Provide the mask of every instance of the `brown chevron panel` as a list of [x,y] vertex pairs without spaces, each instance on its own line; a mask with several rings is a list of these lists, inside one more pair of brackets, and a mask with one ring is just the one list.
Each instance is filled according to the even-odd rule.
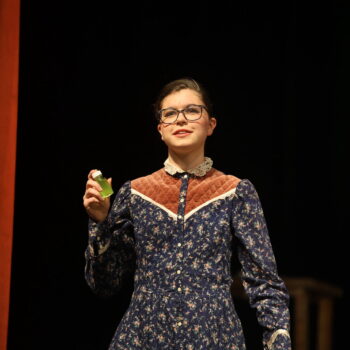
[[[210,200],[223,194],[235,188],[238,184],[240,179],[234,176],[225,174],[213,168],[205,175],[206,176],[190,178],[187,194],[185,214]],[[147,176],[136,179],[131,182],[131,187],[176,214],[178,207],[178,202],[181,183],[181,179],[170,175],[163,169],[161,169]]]

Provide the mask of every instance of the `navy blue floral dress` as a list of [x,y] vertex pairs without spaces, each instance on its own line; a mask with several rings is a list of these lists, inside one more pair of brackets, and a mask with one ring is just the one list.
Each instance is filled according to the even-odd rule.
[[290,350],[288,296],[285,285],[278,275],[262,208],[256,190],[250,181],[225,174],[213,168],[210,158],[206,158],[203,164],[186,172],[176,168],[166,161],[165,167],[150,175],[124,183],[116,196],[107,219],[101,223],[89,222],[89,243],[86,252],[86,280],[93,291],[102,295],[112,295],[118,291],[126,274],[134,271],[134,289],[129,306],[117,328],[109,349],[140,350],[154,349],[219,350],[245,350],[245,344],[241,324],[235,310],[230,290],[232,282],[231,267],[231,254],[237,254],[242,266],[242,280],[251,305],[256,310],[258,322],[263,328],[263,349],[276,350]]

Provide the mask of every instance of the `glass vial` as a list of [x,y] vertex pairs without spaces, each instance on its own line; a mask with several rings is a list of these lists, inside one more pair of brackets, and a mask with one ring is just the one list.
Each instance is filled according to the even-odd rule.
[[114,193],[112,188],[111,186],[105,177],[103,177],[102,172],[98,170],[92,174],[92,178],[102,187],[102,191],[100,191],[101,196],[104,198],[106,198],[110,196]]

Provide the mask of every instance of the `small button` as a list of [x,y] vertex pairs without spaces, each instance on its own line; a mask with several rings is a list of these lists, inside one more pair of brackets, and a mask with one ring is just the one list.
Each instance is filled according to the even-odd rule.
[[180,202],[184,202],[184,198],[180,198]]
[[178,218],[181,219],[182,219],[182,215],[178,215]]
[[181,274],[181,270],[177,270],[177,274]]
[[178,322],[177,325],[180,326],[182,325],[182,322]]
[[177,289],[179,293],[180,291],[181,293],[182,289],[180,287]]
[[186,174],[185,173],[184,178],[187,178],[189,176]]
[[178,247],[182,247],[180,246],[183,244],[179,243],[177,245]]

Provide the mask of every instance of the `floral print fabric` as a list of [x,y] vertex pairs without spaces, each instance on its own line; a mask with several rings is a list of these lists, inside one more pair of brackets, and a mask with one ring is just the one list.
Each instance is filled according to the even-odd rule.
[[263,328],[263,343],[265,349],[290,350],[288,301],[289,297],[285,286],[278,274],[261,205],[256,190],[250,181],[223,174],[210,166],[202,176],[183,172],[167,173],[165,168],[146,177],[124,183],[116,196],[107,219],[101,223],[89,222],[89,243],[86,252],[86,279],[93,292],[107,296],[115,293],[121,288],[124,275],[134,271],[134,289],[130,304],[118,327],[110,345],[110,350],[182,349],[191,350],[218,349],[245,350],[245,344],[241,324],[236,312],[230,291],[232,281],[231,270],[231,254],[237,254],[242,266],[242,278],[251,306],[256,309],[258,321]]

